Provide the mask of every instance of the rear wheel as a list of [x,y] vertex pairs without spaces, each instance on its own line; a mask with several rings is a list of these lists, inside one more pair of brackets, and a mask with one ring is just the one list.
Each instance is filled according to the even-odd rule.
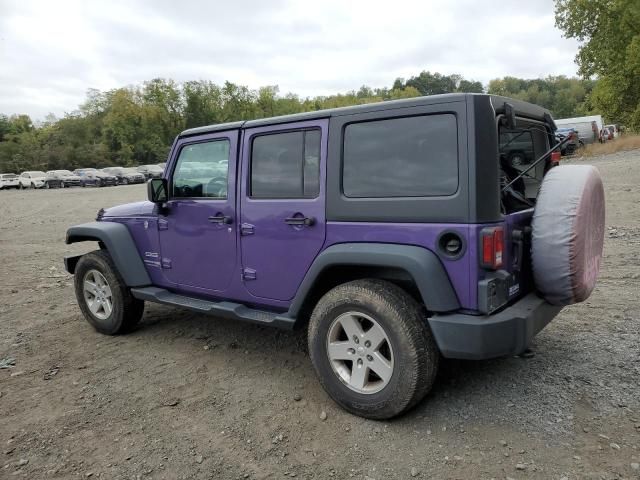
[[133,297],[118,272],[108,252],[100,249],[82,256],[78,262],[75,271],[74,281],[76,297],[81,310],[86,320],[99,332],[109,335],[125,333],[133,329],[142,317],[144,309],[144,302]]
[[359,280],[340,285],[329,292],[317,303],[310,320],[308,338],[310,356],[320,382],[331,398],[348,411],[357,415],[373,419],[386,419],[401,414],[422,400],[431,388],[438,368],[439,352],[428,326],[424,309],[406,292],[392,283],[379,280]]

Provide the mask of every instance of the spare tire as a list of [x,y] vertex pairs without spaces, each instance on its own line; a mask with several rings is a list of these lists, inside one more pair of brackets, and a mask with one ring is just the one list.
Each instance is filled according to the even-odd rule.
[[570,165],[552,168],[545,176],[538,195],[532,223],[532,266],[535,285],[545,300],[554,305],[567,305],[583,301],[588,298],[595,286],[602,258],[604,235],[605,205],[603,184],[600,175],[595,167],[584,165]]

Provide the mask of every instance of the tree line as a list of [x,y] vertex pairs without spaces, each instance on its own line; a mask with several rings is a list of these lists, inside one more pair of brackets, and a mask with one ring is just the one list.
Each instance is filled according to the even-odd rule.
[[19,172],[29,170],[71,169],[82,167],[101,167],[113,165],[131,166],[165,161],[172,141],[179,132],[187,128],[239,120],[244,120],[427,95],[457,92],[492,93],[517,98],[547,107],[558,118],[587,114],[593,110],[590,100],[596,82],[560,76],[529,80],[507,77],[491,81],[486,89],[480,82],[466,79],[459,75],[446,75],[425,71],[408,79],[398,78],[390,88],[371,88],[366,86],[342,94],[304,98],[291,93],[281,95],[277,86],[267,86],[255,89],[229,82],[219,85],[207,80],[178,83],[169,79],[154,79],[139,85],[105,91],[89,89],[85,101],[77,110],[58,119],[51,115],[38,123],[26,115],[0,115],[0,172]]

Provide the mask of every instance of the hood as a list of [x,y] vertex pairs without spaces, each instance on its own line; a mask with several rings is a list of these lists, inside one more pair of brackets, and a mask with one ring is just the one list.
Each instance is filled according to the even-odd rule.
[[102,210],[102,217],[113,217],[136,216],[150,216],[154,215],[155,204],[148,201],[143,201],[141,202],[130,203],[107,208]]

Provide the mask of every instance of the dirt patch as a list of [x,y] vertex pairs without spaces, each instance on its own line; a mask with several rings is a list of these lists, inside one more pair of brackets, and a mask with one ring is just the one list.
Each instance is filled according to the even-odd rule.
[[309,479],[480,478],[637,478],[640,474],[640,211],[640,151],[590,158],[603,174],[607,199],[607,226],[604,265],[599,283],[589,301],[566,309],[535,339],[533,358],[507,358],[483,362],[444,362],[433,392],[409,414],[390,422],[373,422],[349,415],[336,407],[318,385],[306,352],[305,332],[285,332],[218,319],[156,305],[148,305],[141,327],[128,336],[110,337],[99,335],[82,319],[73,294],[72,279],[62,269],[63,254],[93,249],[89,244],[64,245],[66,226],[92,220],[100,207],[143,199],[144,186],[44,191],[1,191],[0,270],[2,281],[0,292],[0,359],[14,359],[0,370],[0,478],[166,478],[265,479],[289,477]]

